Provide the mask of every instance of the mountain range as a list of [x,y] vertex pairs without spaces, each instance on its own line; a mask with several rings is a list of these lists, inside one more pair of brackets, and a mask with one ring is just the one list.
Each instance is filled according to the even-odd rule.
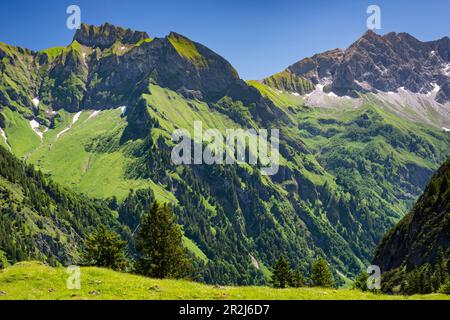
[[[151,38],[148,34],[107,24],[98,27],[82,24],[70,45],[37,52],[0,43],[0,145],[37,169],[68,192],[78,194],[105,207],[114,219],[108,222],[128,238],[137,226],[139,216],[148,208],[150,198],[171,203],[184,233],[184,243],[196,260],[198,279],[208,282],[230,284],[258,284],[267,282],[270,275],[269,268],[283,251],[293,265],[298,265],[306,272],[316,255],[323,255],[333,266],[335,277],[342,283],[353,277],[369,263],[380,240],[412,207],[434,173],[450,154],[449,38],[423,43],[406,34],[388,34],[382,37],[370,31],[346,50],[334,50],[302,60],[274,76],[258,81],[243,81],[230,63],[206,47],[174,32],[163,38]],[[272,177],[261,175],[258,168],[243,164],[234,166],[206,165],[176,166],[170,160],[172,131],[182,128],[192,132],[195,120],[202,121],[204,129],[216,128],[222,133],[231,128],[280,129],[280,171]],[[53,264],[76,260],[76,255],[68,258],[56,249],[39,258],[50,260]],[[34,257],[35,247],[30,243],[21,258]],[[61,244],[66,252],[81,242],[68,241]],[[10,260],[21,260],[10,252],[5,251]],[[59,225],[54,219],[46,221],[50,225]],[[49,242],[57,241],[54,234],[49,236]]]

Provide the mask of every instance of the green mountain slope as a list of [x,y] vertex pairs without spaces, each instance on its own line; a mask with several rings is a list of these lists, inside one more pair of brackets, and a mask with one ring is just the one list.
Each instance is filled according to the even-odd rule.
[[[297,93],[271,87],[261,82],[243,82],[228,62],[207,48],[175,33],[163,38],[150,39],[148,35],[106,25],[102,27],[83,26],[68,47],[48,50],[38,53],[5,45],[0,46],[0,126],[6,135],[0,141],[15,154],[49,174],[58,182],[72,189],[93,197],[107,199],[112,210],[120,211],[134,191],[151,189],[157,199],[171,203],[186,237],[185,243],[207,264],[197,266],[198,280],[228,284],[258,284],[267,282],[267,267],[272,266],[280,253],[285,252],[292,264],[300,266],[305,273],[316,255],[324,255],[332,265],[340,282],[357,274],[368,263],[381,236],[404,215],[422,191],[433,172],[449,155],[450,137],[441,131],[403,119],[368,101],[358,108],[351,104],[341,109],[322,109],[305,106],[304,98]],[[204,130],[217,127],[223,134],[227,128],[280,129],[280,171],[272,177],[263,176],[258,168],[243,164],[234,166],[208,165],[176,166],[170,160],[172,146],[171,135],[174,129],[184,128],[192,132],[195,120],[202,121]],[[149,200],[135,195],[136,206],[120,217],[132,231]],[[312,85],[303,79],[290,79],[289,83],[302,93],[312,91]],[[259,269],[252,266],[252,256],[259,262]]]
[[54,265],[80,262],[81,247],[84,237],[97,226],[104,224],[121,229],[113,213],[103,204],[75,194],[59,186],[46,177],[40,172],[34,170],[32,166],[27,165],[17,159],[2,147],[0,147],[0,251],[12,262],[20,261],[26,259],[37,259],[48,262]]
[[449,277],[450,245],[450,159],[436,173],[411,212],[394,228],[388,232],[377,249],[374,259],[374,263],[380,266],[385,273],[383,277],[384,290],[391,291],[395,287],[400,290],[412,293],[437,291],[442,283]]

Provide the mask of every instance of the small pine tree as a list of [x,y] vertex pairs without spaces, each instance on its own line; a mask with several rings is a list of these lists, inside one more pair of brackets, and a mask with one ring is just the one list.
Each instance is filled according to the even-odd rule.
[[6,254],[5,255],[4,251],[0,250],[0,269],[1,269],[5,268],[9,266],[9,264]]
[[125,253],[126,242],[122,240],[119,235],[109,230],[105,226],[101,226],[98,230],[91,234],[85,241],[85,248],[84,259],[87,264],[106,268],[110,268],[114,270],[124,270],[127,265],[127,261]]
[[141,274],[156,278],[180,278],[186,275],[189,271],[190,263],[185,249],[182,242],[182,233],[175,220],[173,213],[168,205],[161,206],[155,201],[152,205],[149,213],[142,216],[136,239],[136,247],[139,254],[140,255],[136,263],[136,271]]
[[367,273],[363,271],[363,272],[360,273],[355,280],[352,286],[353,289],[357,289],[366,292],[364,291],[368,291],[367,282],[367,281],[369,277],[368,273]]
[[274,288],[286,288],[289,284],[291,281],[291,276],[292,276],[290,267],[288,262],[282,253],[278,259],[273,269],[271,282],[272,282]]
[[302,272],[298,267],[296,270],[292,272],[292,274],[290,284],[291,287],[296,288],[302,287],[306,284],[305,283],[304,277]]
[[446,282],[443,283],[440,288],[439,292],[443,294],[450,295],[450,279],[447,279]]
[[408,295],[412,295],[420,292],[421,290],[421,283],[420,274],[418,270],[419,269],[415,269],[407,274],[406,273],[405,279],[403,285],[403,291]]
[[334,279],[332,274],[326,261],[321,257],[320,257],[313,263],[312,268],[311,275],[311,279],[313,283],[313,286],[328,288],[330,288],[334,286]]

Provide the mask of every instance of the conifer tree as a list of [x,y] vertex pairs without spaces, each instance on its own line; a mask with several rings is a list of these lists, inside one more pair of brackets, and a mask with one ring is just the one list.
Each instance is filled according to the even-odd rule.
[[141,274],[156,278],[180,278],[188,274],[190,263],[187,254],[182,242],[182,233],[174,218],[171,208],[166,204],[162,206],[155,201],[151,206],[149,213],[142,216],[136,239],[136,247],[139,254],[139,257],[136,263],[136,271]]
[[119,235],[111,231],[104,226],[101,226],[98,230],[91,234],[85,241],[85,262],[88,264],[100,267],[109,268],[116,270],[125,270],[127,263],[125,252],[126,242],[122,240]]
[[313,283],[314,286],[320,287],[329,288],[334,286],[334,279],[332,274],[326,261],[321,257],[319,257],[313,264],[311,274],[311,279]]
[[298,267],[296,270],[292,272],[292,274],[290,284],[291,287],[296,288],[302,287],[306,284],[305,283],[304,277],[302,272]]
[[352,288],[354,289],[358,289],[365,292],[366,291],[368,291],[367,282],[369,275],[367,272],[362,271],[356,278],[353,284]]
[[291,282],[291,278],[292,276],[290,267],[288,262],[282,253],[278,259],[274,267],[272,274],[272,283],[274,288],[286,288],[289,284]]

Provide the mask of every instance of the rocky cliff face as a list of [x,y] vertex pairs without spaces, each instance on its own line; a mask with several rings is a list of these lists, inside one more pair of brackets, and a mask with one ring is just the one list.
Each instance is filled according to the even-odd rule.
[[[236,91],[236,88],[248,86],[239,77],[235,69],[224,59],[204,46],[194,42],[181,35],[173,33],[164,38],[150,39],[146,33],[125,29],[107,24],[97,27],[83,24],[74,37],[72,44],[65,48],[56,48],[36,53],[18,48],[7,46],[0,48],[0,56],[9,58],[10,66],[0,62],[1,70],[15,69],[8,73],[8,78],[17,83],[21,83],[21,77],[31,79],[24,89],[6,84],[10,89],[9,93],[3,91],[0,96],[6,105],[20,97],[32,109],[32,99],[36,97],[44,104],[56,110],[65,109],[72,112],[88,108],[93,109],[110,108],[135,103],[140,94],[147,92],[149,82],[154,82],[190,97],[206,100],[214,100]],[[28,77],[26,73],[29,69],[34,71],[33,77]],[[260,94],[252,88],[246,88],[256,94]],[[239,90],[245,99],[245,90]]]
[[286,71],[309,80],[315,84],[329,85],[329,90],[336,94],[357,97],[359,93],[374,92],[393,92],[403,88],[414,93],[424,93],[437,92],[436,98],[438,102],[444,103],[450,101],[449,91],[450,83],[450,40],[447,36],[437,41],[421,42],[407,33],[389,33],[383,36],[377,34],[369,30],[357,41],[344,51],[337,49],[313,56],[302,60],[289,67]]
[[450,158],[438,171],[432,179],[424,193],[410,213],[392,230],[386,235],[377,250],[372,263],[379,265],[383,272],[391,272],[397,270],[401,272],[405,267],[407,272],[428,263],[434,265],[438,257],[439,252],[446,254],[448,259],[450,244]]
[[89,47],[105,49],[110,47],[117,42],[124,44],[132,45],[149,38],[148,34],[144,32],[134,31],[130,29],[126,29],[108,24],[107,23],[99,27],[91,25],[82,24],[80,29],[78,29],[74,37],[74,40],[83,45]]

